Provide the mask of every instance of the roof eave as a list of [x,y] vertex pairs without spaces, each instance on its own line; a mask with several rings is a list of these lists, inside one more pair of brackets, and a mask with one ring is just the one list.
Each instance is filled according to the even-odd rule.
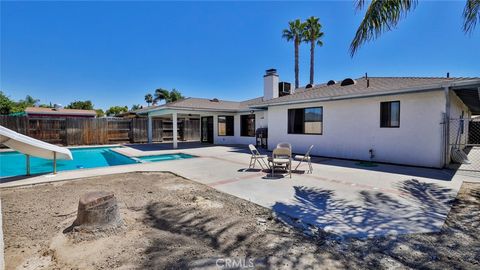
[[267,106],[277,106],[284,105],[305,103],[327,101],[347,99],[362,98],[390,95],[410,93],[420,92],[441,90],[446,87],[463,87],[469,85],[474,85],[480,83],[480,79],[473,79],[469,80],[453,82],[437,84],[421,86],[421,87],[406,88],[392,91],[385,91],[377,92],[366,94],[365,93],[359,94],[347,95],[309,99],[295,100],[289,101],[268,103],[264,104],[252,105],[251,108],[259,108]]

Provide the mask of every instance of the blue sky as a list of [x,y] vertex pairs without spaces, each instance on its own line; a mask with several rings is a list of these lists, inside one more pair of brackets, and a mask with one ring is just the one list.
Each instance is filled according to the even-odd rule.
[[[74,100],[92,100],[96,107],[105,108],[114,105],[144,104],[144,95],[157,88],[178,89],[186,96],[240,100],[260,96],[262,92],[264,69],[278,68],[281,80],[294,82],[293,44],[281,39],[281,33],[289,20],[316,16],[320,18],[325,34],[323,47],[317,47],[315,83],[361,76],[366,72],[371,76],[444,76],[448,71],[453,76],[480,76],[480,25],[470,37],[461,32],[463,1],[453,2],[420,2],[416,10],[400,23],[398,28],[363,46],[354,58],[349,57],[348,47],[363,14],[355,11],[352,2],[242,2],[52,2],[1,2],[1,63],[0,89],[12,98],[19,99],[29,94],[45,103],[51,102],[65,105]],[[308,44],[304,44],[300,52],[300,85],[308,84],[309,56]]]

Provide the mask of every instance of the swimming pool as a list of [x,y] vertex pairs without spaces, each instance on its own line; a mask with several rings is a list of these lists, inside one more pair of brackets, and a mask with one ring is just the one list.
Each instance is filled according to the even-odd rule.
[[[74,160],[57,160],[57,170],[60,171],[102,167],[142,163],[155,162],[193,158],[194,156],[182,153],[174,154],[167,154],[147,156],[132,158],[125,156],[114,151],[111,149],[118,148],[122,146],[116,147],[104,147],[76,148],[70,149]],[[18,152],[4,152],[0,154],[0,178],[25,175],[26,171],[26,156]],[[32,174],[50,173],[53,169],[53,160],[31,157],[30,160],[30,170]]]
[[[128,157],[111,150],[117,147],[94,147],[92,148],[76,148],[70,149],[74,160],[57,160],[57,170],[59,171],[101,167],[122,165],[138,163],[139,162]],[[25,175],[26,169],[26,157],[24,154],[17,152],[5,152],[0,154],[0,178],[22,175]],[[31,174],[50,173],[53,169],[53,160],[31,157],[30,162]]]

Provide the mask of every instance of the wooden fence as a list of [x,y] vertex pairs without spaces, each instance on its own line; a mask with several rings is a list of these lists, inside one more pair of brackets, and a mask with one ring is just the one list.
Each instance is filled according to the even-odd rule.
[[[24,116],[0,116],[0,125],[25,135],[44,141],[55,144],[64,145],[96,145],[118,143],[146,143],[148,140],[147,134],[148,120],[144,118],[123,119],[115,118],[32,118]],[[199,119],[179,119],[178,126],[178,138],[180,141],[189,140],[200,140],[200,123]],[[173,130],[171,121],[152,118],[153,127],[152,142],[159,142],[172,140]]]

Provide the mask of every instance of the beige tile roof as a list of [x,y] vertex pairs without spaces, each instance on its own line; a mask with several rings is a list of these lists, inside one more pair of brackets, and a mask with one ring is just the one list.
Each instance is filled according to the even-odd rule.
[[62,109],[64,108],[58,109],[51,108],[35,107],[27,107],[24,111],[28,114],[49,114],[56,115],[54,114],[69,115],[91,115],[95,116],[97,111],[93,110],[89,110],[69,109]]
[[270,100],[256,103],[250,105],[266,105],[278,103],[298,101],[303,101],[326,98],[332,98],[346,96],[365,96],[391,92],[392,93],[398,92],[409,89],[427,87],[431,86],[440,88],[443,83],[455,82],[465,80],[478,79],[480,78],[464,78],[418,77],[369,77],[369,87],[367,87],[367,80],[363,77],[354,80],[357,82],[353,85],[343,86],[340,85],[341,81],[337,81],[337,83],[333,85],[320,84],[308,89],[302,88],[296,89],[294,94],[285,96]]

